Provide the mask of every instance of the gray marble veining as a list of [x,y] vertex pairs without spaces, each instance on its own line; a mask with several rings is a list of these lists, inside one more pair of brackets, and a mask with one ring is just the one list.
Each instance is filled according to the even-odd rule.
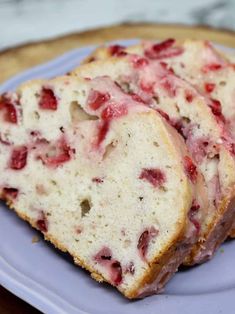
[[123,22],[138,22],[136,21],[175,23],[194,24],[202,24],[232,29],[235,29],[235,0],[199,0],[195,1],[183,0],[99,0],[0,0],[0,50],[20,43],[52,37],[63,34]]

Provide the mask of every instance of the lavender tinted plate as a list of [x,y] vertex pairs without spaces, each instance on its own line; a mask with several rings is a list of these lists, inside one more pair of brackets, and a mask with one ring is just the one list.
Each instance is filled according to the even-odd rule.
[[[201,313],[224,313],[229,314],[235,313],[235,272],[234,268],[235,254],[235,241],[227,241],[217,253],[213,260],[203,265],[178,272],[170,282],[162,295],[154,296],[138,301],[129,301],[125,299],[114,289],[104,284],[99,284],[92,280],[86,272],[73,265],[70,258],[54,249],[50,244],[45,242],[41,239],[38,243],[32,243],[33,236],[41,236],[0,202],[0,284],[18,296],[42,311],[46,313],[56,313],[79,314],[83,313],[96,314],[153,314],[188,313],[192,314]],[[21,83],[27,80],[35,78],[47,78],[66,73],[78,65],[81,60],[91,52],[94,46],[74,50],[48,63],[31,69],[9,80],[0,86],[0,94],[4,91],[13,90]],[[136,42],[136,40],[119,42],[127,45]],[[231,49],[219,46],[224,50],[233,52]]]

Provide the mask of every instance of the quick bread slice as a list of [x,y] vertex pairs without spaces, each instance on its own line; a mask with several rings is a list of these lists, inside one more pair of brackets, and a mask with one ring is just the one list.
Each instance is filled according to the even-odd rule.
[[[84,63],[93,61],[105,59],[111,56],[116,56],[120,57],[124,56],[128,53],[133,53],[147,57],[148,59],[161,61],[166,63],[168,67],[172,69],[175,73],[195,86],[201,93],[205,94],[216,102],[216,112],[223,119],[228,130],[232,137],[233,141],[235,140],[235,57],[232,55],[225,54],[216,49],[210,42],[194,40],[177,41],[169,39],[159,43],[148,41],[143,41],[138,45],[127,47],[116,45],[112,45],[108,47],[101,47],[94,51],[94,53],[85,60]],[[235,221],[234,227],[230,234],[231,237],[235,237]]]
[[197,244],[193,248],[191,253],[185,261],[185,264],[190,265],[203,262],[212,257],[215,251],[227,236],[231,229],[233,220],[235,216],[234,198],[235,170],[233,143],[230,136],[225,127],[222,117],[218,114],[217,107],[217,102],[200,94],[194,87],[174,74],[172,70],[167,69],[166,64],[134,55],[124,55],[124,56],[90,63],[79,67],[71,74],[91,78],[102,75],[108,75],[119,84],[123,90],[127,91],[134,99],[145,102],[147,106],[152,108],[161,113],[168,123],[175,127],[178,131],[184,137],[188,148],[205,178],[207,190],[207,196],[209,203],[207,216],[200,227],[200,238]]
[[[0,103],[0,177],[1,197],[23,219],[42,232],[47,240],[51,241],[56,247],[71,254],[75,262],[90,272],[92,277],[98,281],[106,281],[115,287],[128,298],[137,298],[160,292],[189,252],[198,238],[197,226],[205,216],[206,204],[203,197],[204,186],[202,177],[196,168],[185,145],[175,130],[168,125],[159,114],[127,95],[113,82],[108,78],[99,78],[92,80],[86,80],[73,77],[63,77],[48,81],[33,81],[24,85],[15,93],[9,93],[2,95]],[[193,168],[193,180],[189,179]]]

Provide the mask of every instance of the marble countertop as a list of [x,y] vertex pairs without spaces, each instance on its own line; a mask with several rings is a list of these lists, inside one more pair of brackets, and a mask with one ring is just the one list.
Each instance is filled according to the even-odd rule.
[[148,22],[194,24],[201,24],[231,29],[235,29],[235,0],[199,0],[195,1],[183,0],[98,0],[100,1],[92,0],[0,0],[0,27],[1,31],[0,40],[0,50],[21,43],[48,38],[72,32],[124,22]]

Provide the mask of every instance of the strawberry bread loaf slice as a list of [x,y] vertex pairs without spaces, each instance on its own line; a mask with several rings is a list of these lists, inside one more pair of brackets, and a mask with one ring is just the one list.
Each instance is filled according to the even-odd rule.
[[[107,74],[124,90],[130,94],[133,99],[144,102],[147,106],[159,112],[169,124],[173,126],[184,138],[188,148],[192,155],[198,168],[204,176],[207,190],[207,198],[209,203],[207,216],[200,227],[195,221],[200,235],[198,243],[194,246],[190,254],[185,261],[185,264],[190,265],[203,262],[212,257],[215,251],[227,236],[232,227],[232,222],[235,217],[234,196],[235,198],[235,168],[233,144],[229,133],[226,129],[223,117],[218,114],[216,101],[200,94],[197,89],[187,82],[174,74],[173,69],[168,69],[165,63],[160,62],[135,55],[121,55],[121,56],[110,58],[106,60],[93,62],[82,66],[73,71],[73,75],[77,75],[89,78]],[[192,181],[194,177],[194,167],[186,159],[186,164],[190,171],[190,177]]]
[[90,81],[73,77],[62,77],[48,81],[35,81],[27,83],[16,92],[2,95],[0,102],[0,181],[1,197],[23,219],[42,232],[47,239],[60,249],[68,252],[73,256],[75,263],[90,271],[92,277],[98,281],[105,281],[114,286],[128,298],[137,298],[160,292],[165,284],[175,272],[198,238],[198,228],[205,214],[204,186],[202,177],[196,168],[184,143],[175,130],[166,123],[160,115],[131,96],[127,95],[113,82],[108,78],[97,78]]
[[[116,45],[112,45],[108,47],[101,47],[95,50],[93,54],[83,61],[84,63],[105,59],[111,56],[120,57],[124,56],[128,53],[132,53],[144,56],[148,59],[155,60],[166,63],[168,68],[172,69],[177,75],[194,85],[203,94],[205,94],[214,101],[214,113],[223,120],[232,137],[231,141],[235,142],[235,57],[232,55],[226,55],[217,50],[210,42],[206,41],[187,40],[180,42],[173,39],[169,39],[159,43],[148,41],[143,41],[138,45],[127,47]],[[230,236],[235,238],[235,221],[234,227],[231,231]],[[235,152],[235,147],[233,143],[234,150]]]

